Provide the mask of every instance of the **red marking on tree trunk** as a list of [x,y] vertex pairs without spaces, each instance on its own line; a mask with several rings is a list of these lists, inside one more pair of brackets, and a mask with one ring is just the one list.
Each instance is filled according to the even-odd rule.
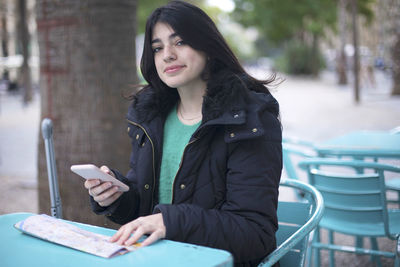
[[74,26],[78,24],[78,20],[76,18],[70,17],[59,17],[61,18],[46,19],[46,18],[37,20],[37,27],[39,31],[43,31],[42,30],[46,31],[51,28],[60,27],[67,27]]
[[69,27],[78,25],[78,19],[71,17],[64,17],[49,19],[47,19],[47,1],[43,1],[42,18],[37,20],[38,31],[43,31],[44,35],[45,49],[45,64],[41,68],[41,73],[46,75],[47,91],[47,112],[46,116],[53,119],[53,112],[52,85],[51,87],[52,79],[52,75],[63,74],[68,73],[69,66],[66,68],[52,67],[50,58],[50,46],[49,33],[52,28],[61,27]]

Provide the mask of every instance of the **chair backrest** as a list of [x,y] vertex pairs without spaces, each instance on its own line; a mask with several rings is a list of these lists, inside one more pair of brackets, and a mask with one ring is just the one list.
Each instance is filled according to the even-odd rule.
[[299,179],[300,177],[298,173],[297,164],[294,159],[296,156],[301,159],[308,158],[317,156],[313,149],[313,144],[310,142],[296,138],[284,137],[282,141],[282,148],[283,166],[288,178],[293,179]]
[[[385,190],[384,171],[389,171],[400,172],[399,167],[373,162],[369,162],[353,160],[323,159],[314,158],[305,160],[299,163],[300,167],[307,168],[309,177],[309,182],[313,185],[320,191],[324,198],[325,206],[324,220],[330,220],[333,225],[344,225],[348,223],[353,225],[370,224],[381,224],[384,228],[387,237],[392,238],[389,232],[389,223]],[[361,168],[364,172],[360,173]]]
[[45,118],[42,122],[42,135],[44,140],[46,157],[49,187],[50,192],[51,208],[51,216],[58,218],[62,218],[62,207],[60,195],[59,190],[57,172],[55,158],[54,146],[53,139],[53,125],[51,119]]
[[281,267],[290,266],[304,266],[305,256],[307,250],[308,238],[311,231],[316,228],[323,215],[324,205],[323,199],[320,193],[312,186],[303,182],[291,179],[286,179],[281,182],[280,186],[290,187],[305,193],[308,201],[294,202],[279,201],[277,213],[278,214],[279,228],[276,234],[277,244],[277,248],[263,260],[263,262],[258,265],[264,267],[273,265],[279,261]]

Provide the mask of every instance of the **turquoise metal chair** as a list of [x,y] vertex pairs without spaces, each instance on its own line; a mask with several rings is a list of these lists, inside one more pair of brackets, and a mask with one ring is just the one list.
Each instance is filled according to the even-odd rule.
[[[377,162],[382,159],[392,158],[400,160],[399,155],[393,155],[389,156],[384,153],[383,154],[377,153],[376,149],[371,148],[370,150],[366,150],[361,152],[356,149],[354,152],[351,148],[347,148],[345,152],[334,149],[324,148],[322,152],[320,150],[317,156],[322,157],[335,157],[340,158],[344,157],[351,158],[357,160],[371,160]],[[386,181],[386,190],[395,192],[398,197],[387,199],[387,203],[396,203],[400,208],[400,178],[393,178]],[[398,126],[388,131],[390,135],[400,134],[400,126]],[[362,173],[362,169],[360,169],[359,172]]]
[[44,141],[47,167],[49,187],[50,191],[51,209],[51,216],[58,218],[62,218],[62,208],[61,197],[60,197],[58,181],[56,165],[53,137],[53,124],[51,119],[47,118],[42,120],[41,126],[42,130],[42,134]]
[[298,171],[296,162],[294,158],[297,156],[300,160],[301,159],[312,157],[316,157],[316,153],[313,150],[313,143],[311,142],[292,137],[284,137],[282,141],[283,162],[283,166],[288,178],[295,179],[299,180],[300,178]]
[[[298,169],[297,164],[300,160],[307,158],[316,157],[316,153],[313,150],[313,143],[308,141],[293,137],[284,137],[282,143],[282,150],[283,166],[285,171],[288,178],[292,179],[301,180],[301,176]],[[303,193],[299,190],[295,190],[296,197],[300,200],[304,197]]]
[[[387,190],[393,191],[397,193],[397,201],[395,200],[387,200],[392,203],[397,203],[399,206],[400,208],[400,178],[393,178],[393,179],[386,181],[386,186]],[[390,133],[393,134],[400,134],[400,126],[398,126],[390,130]]]
[[297,190],[301,190],[309,201],[297,202],[293,202],[279,201],[277,213],[278,214],[279,228],[276,234],[277,242],[277,248],[270,254],[269,254],[259,266],[265,267],[274,265],[275,263],[279,261],[281,267],[286,267],[304,266],[305,258],[307,249],[308,239],[311,231],[316,228],[322,217],[324,208],[323,199],[320,193],[312,186],[303,182],[291,179],[286,179],[281,182],[280,186],[289,187]]
[[400,208],[400,178],[392,178],[392,179],[385,182],[386,188],[386,190],[391,191],[395,191],[393,192],[397,193],[397,200],[396,198],[392,199],[388,199],[388,202],[391,203],[396,203]]
[[[324,249],[330,250],[330,266],[334,266],[334,251],[339,251],[360,254],[370,254],[380,267],[380,256],[393,258],[397,267],[400,263],[399,257],[400,253],[400,210],[387,209],[384,174],[385,171],[396,172],[400,173],[400,167],[372,162],[319,158],[305,160],[299,163],[299,167],[307,169],[310,183],[316,187],[324,197],[325,205],[325,213],[318,227],[328,229],[328,243],[321,243],[318,228],[311,246],[315,249],[314,266],[320,266],[319,250]],[[366,237],[371,239],[371,249],[366,249],[362,246],[343,246],[334,244],[333,232],[355,236],[361,239]],[[379,250],[376,240],[379,237],[386,237],[396,241],[397,246],[393,252]],[[365,171],[360,174],[359,169]]]

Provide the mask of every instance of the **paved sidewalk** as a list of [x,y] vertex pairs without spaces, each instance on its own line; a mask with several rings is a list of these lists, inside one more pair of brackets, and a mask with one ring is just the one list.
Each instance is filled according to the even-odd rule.
[[0,188],[0,200],[2,204],[0,207],[0,214],[23,211],[30,212],[38,212],[37,186],[37,152],[39,128],[39,98],[36,94],[32,103],[27,106],[23,106],[22,101],[22,97],[18,94],[11,94],[1,91],[0,94],[0,178],[2,185]]
[[342,87],[336,86],[334,77],[332,73],[325,73],[320,80],[312,80],[304,78],[300,78],[288,77],[286,81],[279,86],[274,94],[281,106],[281,116],[283,127],[283,133],[287,135],[294,135],[312,141],[321,141],[356,130],[388,130],[400,125],[400,96],[390,96],[390,84],[381,73],[379,76],[381,83],[380,87],[374,89],[364,88],[361,93],[361,102],[357,106],[353,99],[353,92],[350,86]]
[[[273,93],[281,105],[281,119],[285,135],[295,136],[312,141],[320,141],[355,130],[388,130],[400,125],[400,96],[390,97],[390,80],[382,73],[376,73],[377,88],[363,88],[361,96],[361,104],[354,105],[352,90],[349,86],[343,87],[336,86],[333,73],[326,72],[318,79],[288,77]],[[20,95],[11,95],[3,91],[0,94],[0,179],[2,183],[0,190],[0,214],[25,211],[32,212],[37,212],[38,208],[37,199],[37,147],[39,135],[39,111],[40,105],[38,95],[35,95],[33,103],[26,107],[22,107]],[[367,256],[359,257],[347,254],[339,253],[337,259],[337,266],[372,266]],[[383,242],[381,246],[391,250],[393,243]],[[391,266],[392,261],[383,261],[384,266]],[[346,240],[350,245],[352,240]],[[327,266],[325,260],[323,266]]]

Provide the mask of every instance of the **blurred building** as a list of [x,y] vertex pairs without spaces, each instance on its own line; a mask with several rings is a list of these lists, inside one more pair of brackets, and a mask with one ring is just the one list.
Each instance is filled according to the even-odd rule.
[[[381,69],[388,68],[392,65],[393,56],[391,54],[391,50],[396,40],[396,36],[395,31],[396,27],[400,27],[400,25],[396,26],[399,22],[400,14],[400,1],[384,0],[377,0],[371,4],[373,15],[372,20],[368,21],[364,16],[358,16],[359,36],[359,51],[361,64],[370,64]],[[323,49],[327,62],[328,68],[334,70],[336,66],[337,53],[340,46],[340,37],[338,32],[327,31],[327,41],[323,43]],[[346,27],[346,32],[344,37],[346,55],[348,64],[347,69],[351,68],[352,62],[351,58],[354,53],[351,15],[348,11],[344,20]]]
[[374,15],[373,22],[369,24],[362,20],[360,35],[362,41],[371,51],[374,58],[375,65],[384,68],[385,66],[391,68],[393,57],[391,54],[391,50],[396,40],[395,30],[399,25],[395,26],[400,18],[400,1],[384,0],[377,0],[373,5]]
[[[20,39],[18,25],[20,18],[18,7],[19,0],[0,0],[0,36],[1,40],[0,59],[0,80],[7,79],[12,82],[18,82],[19,78],[19,68],[23,61],[21,44]],[[35,0],[25,0],[27,8],[26,18],[30,37],[29,49],[30,53],[29,65],[31,69],[32,80],[34,84],[38,84],[39,76],[38,47],[37,40],[35,16]]]

